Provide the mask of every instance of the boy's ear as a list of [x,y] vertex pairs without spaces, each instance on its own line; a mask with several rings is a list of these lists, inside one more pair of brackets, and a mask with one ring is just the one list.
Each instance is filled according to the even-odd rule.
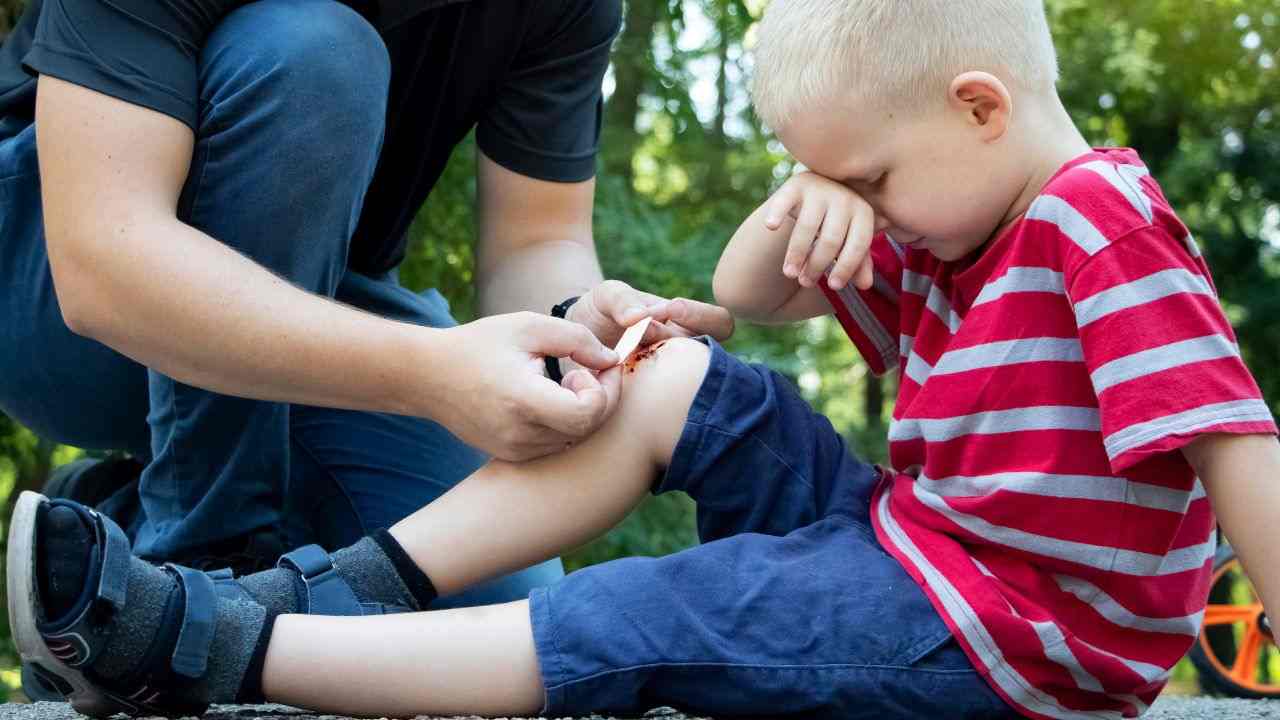
[[979,130],[982,141],[993,142],[1002,138],[1008,130],[1012,114],[1012,98],[1006,86],[1000,79],[989,73],[978,71],[968,71],[954,78],[949,88],[948,103],[951,107],[964,113],[967,124]]

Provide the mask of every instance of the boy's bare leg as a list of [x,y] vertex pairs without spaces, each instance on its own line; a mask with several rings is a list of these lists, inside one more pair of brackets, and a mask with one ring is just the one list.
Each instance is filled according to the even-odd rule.
[[524,463],[491,461],[448,493],[392,527],[390,532],[443,595],[454,594],[474,584],[552,557],[593,539],[622,520],[651,487],[659,472],[667,465],[708,364],[709,349],[698,341],[682,339],[665,342],[649,357],[628,368],[609,371],[625,373],[618,409],[597,433],[567,451]]
[[277,619],[267,655],[263,681],[264,694],[271,701],[338,714],[358,716],[410,717],[421,715],[533,716],[543,708],[544,691],[534,645],[527,600],[499,605],[358,618],[299,615],[283,615]]
[[[708,363],[709,348],[694,340],[671,340],[625,375],[619,409],[595,435],[562,453],[521,464],[492,461],[442,497],[392,528],[391,533],[444,596],[473,584],[554,556],[592,539],[621,520],[647,492],[671,456]],[[513,715],[536,713],[542,707],[544,692],[533,643],[527,601],[496,606],[366,618],[282,616],[277,621],[266,659],[262,688],[270,700],[326,711],[360,715],[472,714]]]

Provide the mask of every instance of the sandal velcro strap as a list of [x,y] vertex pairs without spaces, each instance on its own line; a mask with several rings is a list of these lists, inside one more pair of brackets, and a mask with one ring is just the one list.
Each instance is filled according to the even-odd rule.
[[232,568],[224,568],[205,572],[213,582],[215,591],[218,597],[234,601],[257,603],[257,599],[250,593],[243,586],[235,577]]
[[278,566],[293,569],[301,575],[305,585],[307,596],[307,607],[299,609],[305,614],[336,616],[357,616],[366,614],[362,604],[350,587],[335,570],[330,556],[319,545],[308,545],[286,554],[280,558]]
[[102,569],[97,591],[98,600],[106,602],[117,612],[124,607],[127,592],[128,566],[132,554],[129,539],[118,525],[109,518],[95,511],[89,511],[95,520],[98,541],[102,554]]
[[104,611],[111,613],[120,611],[125,605],[129,565],[132,554],[127,536],[110,518],[76,503],[64,500],[52,500],[49,505],[68,507],[90,520],[99,550],[92,570],[98,574],[98,582],[90,595],[80,600],[78,612],[67,619],[56,623],[41,623],[38,629],[50,651],[62,662],[71,667],[78,667],[90,664],[102,650],[106,640],[95,629],[102,621]]
[[171,660],[171,668],[177,674],[190,679],[199,679],[205,675],[214,634],[217,602],[214,580],[203,572],[169,563],[163,567],[175,574],[182,587],[185,598],[182,622]]

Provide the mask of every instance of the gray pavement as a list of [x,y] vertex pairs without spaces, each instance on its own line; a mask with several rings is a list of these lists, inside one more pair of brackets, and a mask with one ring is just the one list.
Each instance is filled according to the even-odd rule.
[[[1144,718],[1150,720],[1280,720],[1280,700],[1268,701],[1226,700],[1209,698],[1168,696],[1159,700]],[[350,720],[329,715],[316,715],[281,706],[218,706],[206,713],[203,720]],[[38,703],[24,705],[12,704],[0,705],[0,720],[73,720],[79,716],[64,703]],[[658,710],[647,716],[652,720],[698,720],[692,717],[670,711]],[[612,720],[593,715],[590,720]],[[481,720],[478,718],[458,718],[457,720]]]

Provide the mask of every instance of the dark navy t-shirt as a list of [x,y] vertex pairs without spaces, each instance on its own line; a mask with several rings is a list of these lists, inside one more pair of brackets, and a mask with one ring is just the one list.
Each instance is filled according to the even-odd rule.
[[[342,0],[370,20],[388,45],[392,68],[384,146],[351,247],[349,265],[371,275],[385,272],[403,260],[408,225],[442,172],[453,148],[475,127],[480,148],[499,164],[520,174],[544,180],[570,182],[592,178],[601,124],[602,84],[611,43],[621,24],[621,0]],[[0,50],[0,123],[12,126],[34,116],[35,73],[48,74],[163,113],[195,128],[199,117],[198,56],[205,37],[225,14],[251,0],[29,0],[28,8]]]

